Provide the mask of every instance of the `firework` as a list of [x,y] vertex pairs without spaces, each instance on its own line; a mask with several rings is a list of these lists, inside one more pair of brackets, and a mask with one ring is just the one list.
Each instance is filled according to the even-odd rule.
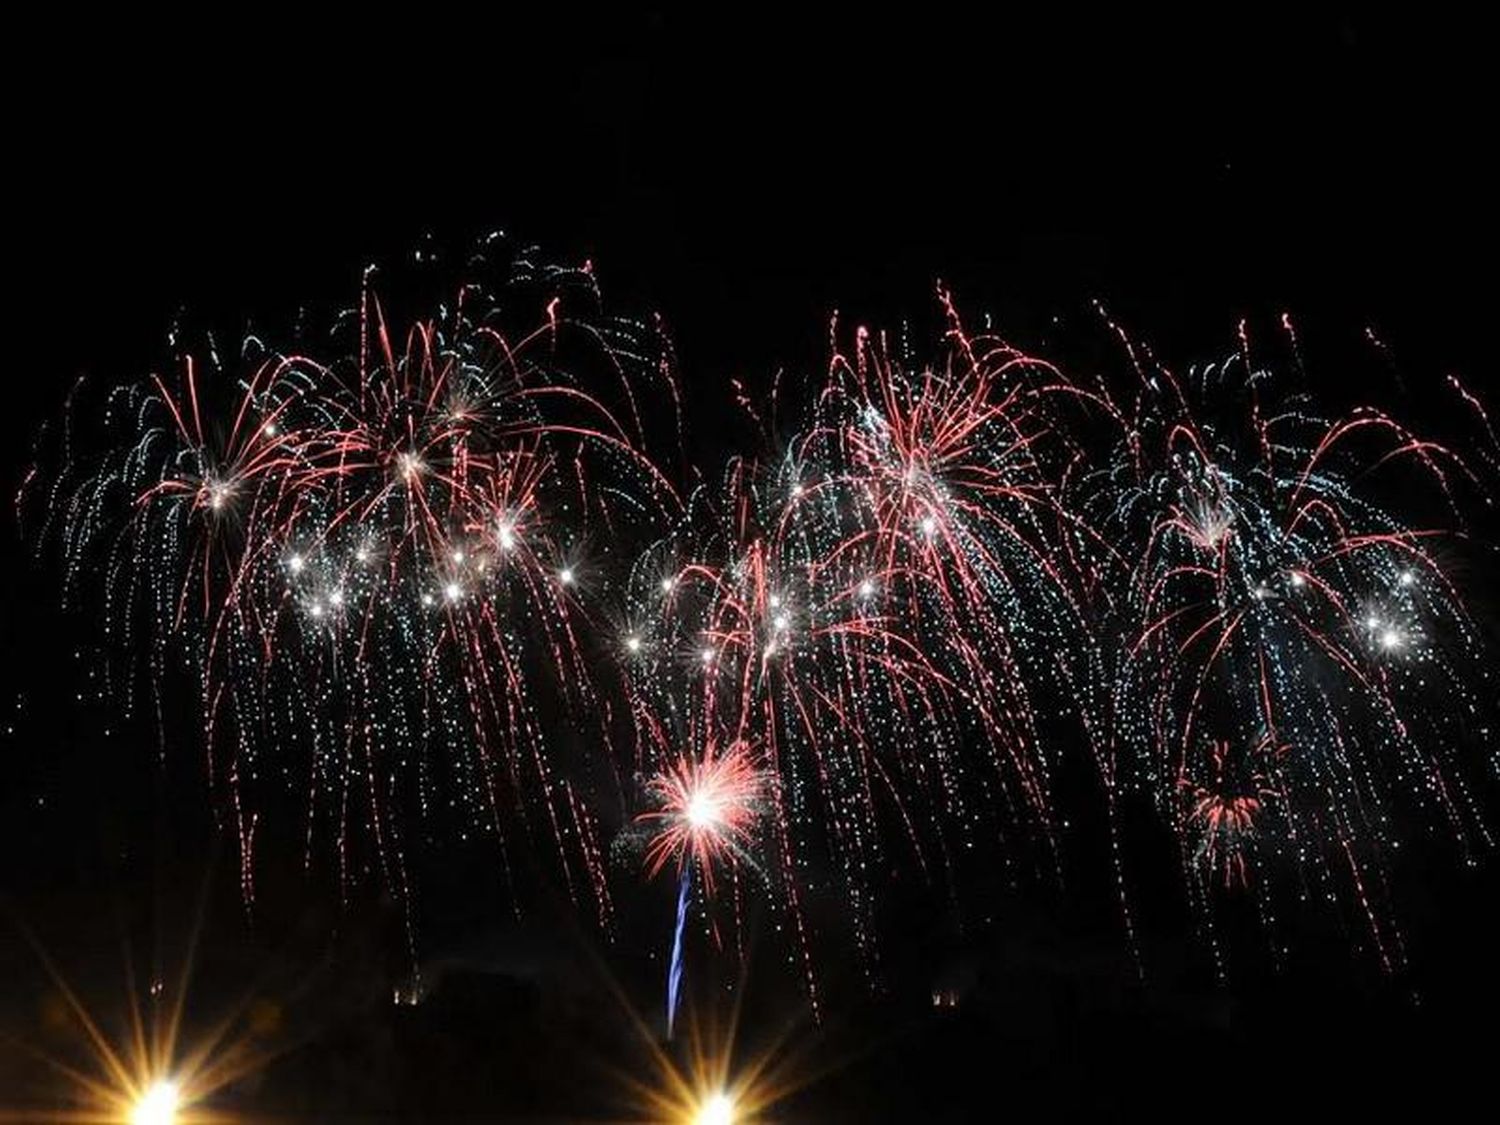
[[[1189,828],[1199,836],[1194,856],[1209,872],[1219,875],[1226,886],[1245,885],[1248,879],[1247,853],[1253,841],[1264,802],[1274,797],[1256,763],[1268,760],[1266,749],[1258,746],[1247,752],[1226,741],[1217,741],[1204,754],[1196,754],[1184,763],[1184,773],[1178,784],[1187,804],[1185,814]],[[1190,765],[1193,772],[1204,774],[1200,780],[1187,775]]]
[[[106,575],[104,612],[131,652],[150,651],[146,680],[157,697],[182,658],[201,692],[209,774],[239,835],[246,899],[253,895],[251,858],[266,787],[288,788],[305,798],[307,851],[320,836],[336,841],[342,883],[367,864],[355,857],[366,827],[387,886],[407,895],[403,842],[449,807],[496,836],[506,857],[513,815],[539,820],[553,840],[570,893],[592,896],[602,920],[610,910],[590,792],[617,788],[610,754],[560,759],[559,742],[542,732],[575,716],[574,737],[605,744],[611,735],[591,656],[612,555],[677,508],[674,489],[646,454],[635,383],[671,378],[665,367],[650,363],[644,329],[598,316],[591,276],[530,273],[503,290],[504,303],[472,285],[403,332],[390,321],[369,285],[322,355],[270,353],[252,337],[237,361],[180,359],[177,376],[122,388],[109,399],[103,457],[71,456],[52,507],[75,589]],[[536,325],[513,332],[516,305],[537,309]],[[584,387],[573,368],[593,372]]]
[[[1451,451],[1417,438],[1385,413],[1363,408],[1341,422],[1325,422],[1304,395],[1278,393],[1273,375],[1251,365],[1244,350],[1181,381],[1165,369],[1152,372],[1113,469],[1101,475],[1099,493],[1124,566],[1124,637],[1113,709],[1118,737],[1141,753],[1132,781],[1151,791],[1182,838],[1190,869],[1217,873],[1228,887],[1247,883],[1251,844],[1261,873],[1293,868],[1296,882],[1357,903],[1378,958],[1390,968],[1401,959],[1401,938],[1385,902],[1384,855],[1399,844],[1395,804],[1406,800],[1466,851],[1490,840],[1459,755],[1480,715],[1478,688],[1485,670],[1475,630],[1436,550],[1453,531],[1456,491],[1466,472]],[[1415,494],[1426,492],[1424,524],[1413,525],[1377,497]],[[1263,917],[1274,918],[1272,891],[1261,889]]]
[[747,857],[746,849],[764,784],[744,746],[734,746],[721,755],[711,752],[701,760],[682,759],[674,768],[653,779],[650,788],[656,807],[642,814],[639,820],[655,828],[647,852],[648,870],[653,875],[675,860],[679,873],[675,926],[668,975],[667,1006],[667,1032],[670,1039],[679,1007],[684,963],[684,939],[695,867],[701,871],[704,890],[713,893],[715,868]]
[[709,752],[702,760],[682,759],[675,768],[653,779],[650,786],[655,808],[640,815],[642,822],[656,827],[647,855],[648,869],[654,875],[674,860],[681,870],[696,865],[702,873],[705,886],[712,890],[714,869],[744,855],[765,786],[746,747],[736,745],[721,753]]
[[809,993],[816,1005],[811,932],[803,909],[809,867],[833,863],[841,891],[841,914],[873,972],[878,873],[912,862],[925,877],[961,882],[962,857],[984,843],[983,856],[1017,823],[1049,852],[1054,834],[1047,760],[1035,698],[1058,688],[1064,667],[1084,667],[1093,646],[1076,592],[1081,586],[1078,520],[1057,499],[1070,454],[1065,437],[1053,428],[1058,372],[991,337],[970,337],[947,305],[948,331],[934,361],[899,351],[860,331],[851,357],[836,354],[801,426],[786,438],[764,435],[775,456],[733,459],[716,483],[696,490],[681,526],[638,560],[630,580],[631,610],[622,645],[642,770],[660,770],[679,744],[746,746],[766,778],[766,853],[761,872],[772,902],[789,914]]
[[[70,433],[47,507],[75,593],[103,586],[103,613],[160,705],[184,662],[201,699],[210,776],[239,840],[246,898],[265,791],[279,785],[305,803],[304,841],[334,840],[343,883],[370,865],[407,901],[406,841],[458,818],[495,836],[508,872],[511,840],[547,840],[572,898],[611,919],[604,825],[644,827],[648,872],[678,867],[677,912],[668,988],[668,1026],[678,1011],[686,921],[696,900],[717,921],[756,892],[783,914],[815,1009],[814,936],[805,905],[815,883],[838,887],[839,914],[873,974],[881,880],[910,868],[958,902],[967,877],[1059,874],[1056,775],[1070,752],[1086,756],[1103,793],[1121,906],[1133,939],[1118,803],[1143,793],[1175,835],[1193,902],[1249,891],[1270,927],[1283,884],[1358,907],[1378,958],[1394,969],[1403,958],[1384,870],[1408,820],[1450,836],[1468,857],[1492,843],[1464,758],[1488,733],[1485,654],[1443,552],[1464,533],[1463,504],[1478,482],[1462,458],[1371,407],[1332,421],[1240,350],[1181,379],[1123,336],[1133,378],[1078,380],[990,332],[972,333],[941,292],[942,340],[931,350],[833,324],[831,363],[798,394],[776,384],[767,401],[739,394],[760,443],[677,490],[655,455],[681,446],[675,381],[658,333],[600,315],[592,275],[520,267],[520,284],[493,298],[475,286],[399,331],[368,284],[330,339],[279,352],[252,338],[233,360],[181,356],[172,375],[119,389],[108,400],[99,444]],[[1495,469],[1494,435],[1479,399],[1451,381],[1482,435],[1477,472]]]

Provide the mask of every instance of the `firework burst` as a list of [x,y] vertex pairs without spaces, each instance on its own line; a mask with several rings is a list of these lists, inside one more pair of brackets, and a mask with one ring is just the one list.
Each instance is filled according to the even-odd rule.
[[811,928],[804,912],[810,873],[831,866],[841,891],[839,925],[848,927],[870,973],[878,961],[873,925],[884,874],[911,863],[921,878],[961,884],[968,853],[1016,861],[999,843],[1017,826],[1049,855],[1055,843],[1047,752],[1037,705],[1096,658],[1077,591],[1084,585],[1081,520],[1060,506],[1060,482],[1074,453],[1053,423],[1061,375],[995,338],[969,335],[945,301],[948,330],[935,363],[926,363],[861,331],[849,356],[836,352],[802,425],[785,439],[766,432],[764,459],[734,458],[717,481],[693,493],[684,522],[636,563],[629,585],[632,606],[622,648],[637,730],[638,769],[658,773],[682,744],[747,746],[767,779],[764,879],[774,903],[789,913],[811,997],[816,998]]
[[[529,271],[504,290],[505,304],[468,285],[433,315],[399,332],[368,285],[334,337],[331,358],[269,353],[252,337],[238,361],[180,359],[178,375],[115,391],[106,410],[103,458],[69,457],[51,508],[75,589],[104,569],[106,618],[125,635],[127,652],[150,651],[146,680],[156,696],[183,657],[201,693],[210,776],[239,837],[246,897],[252,897],[253,847],[266,786],[288,788],[305,797],[307,851],[320,836],[336,841],[343,884],[368,865],[356,852],[369,839],[386,885],[406,896],[403,840],[438,827],[437,809],[459,808],[507,849],[517,814],[551,834],[570,893],[592,896],[602,920],[609,911],[597,824],[588,793],[619,788],[610,754],[561,759],[559,742],[611,738],[590,654],[610,557],[678,508],[675,491],[648,455],[635,384],[671,379],[664,365],[651,363],[646,330],[600,317],[590,275]],[[526,306],[541,307],[537,325],[516,332],[507,327]],[[570,717],[571,736],[548,737]]]
[[[102,612],[159,708],[184,662],[200,697],[211,781],[240,844],[246,898],[266,791],[290,791],[305,807],[304,850],[333,839],[344,884],[370,868],[407,900],[406,842],[456,820],[495,836],[507,865],[514,840],[545,840],[571,896],[610,923],[604,824],[647,829],[647,871],[677,865],[680,885],[668,1018],[674,1016],[691,892],[739,917],[751,883],[787,920],[814,1007],[812,888],[838,888],[839,914],[873,975],[881,883],[910,867],[957,900],[974,868],[1059,874],[1058,768],[1080,746],[1106,797],[1116,877],[1132,934],[1117,803],[1143,793],[1176,835],[1194,903],[1249,891],[1270,926],[1283,885],[1356,908],[1381,961],[1402,962],[1384,862],[1412,818],[1472,856],[1492,843],[1466,768],[1469,748],[1488,737],[1485,655],[1444,553],[1465,534],[1462,505],[1476,482],[1464,460],[1374,408],[1331,422],[1240,350],[1181,379],[1125,339],[1135,375],[1123,393],[1103,376],[1083,383],[989,332],[972,333],[942,293],[943,335],[931,353],[833,324],[833,359],[800,400],[741,398],[761,443],[679,495],[655,453],[681,447],[677,387],[657,333],[601,316],[591,273],[542,270],[524,263],[502,301],[473,286],[400,330],[368,284],[330,339],[282,352],[251,338],[236,358],[179,356],[172,374],[113,392],[95,437],[69,429],[45,506],[75,594],[103,589]],[[1484,436],[1477,471],[1497,465],[1493,432],[1479,399],[1452,382]]]
[[693,869],[700,870],[704,892],[713,895],[715,867],[750,861],[746,849],[759,809],[765,783],[744,746],[734,745],[721,754],[709,750],[702,759],[685,758],[652,779],[649,788],[654,807],[640,816],[640,821],[654,829],[646,854],[648,871],[653,876],[675,859],[680,873],[672,952],[669,964],[667,999],[667,1032],[671,1037],[679,1007],[684,966],[684,939],[692,888]]
[[1320,419],[1303,395],[1277,396],[1274,379],[1240,352],[1181,381],[1163,369],[1147,380],[1139,412],[1099,493],[1111,510],[1101,523],[1117,532],[1118,557],[1128,561],[1124,604],[1129,622],[1114,707],[1119,738],[1140,750],[1138,783],[1152,789],[1183,837],[1183,851],[1230,886],[1246,883],[1245,848],[1253,837],[1262,869],[1295,869],[1294,880],[1358,904],[1376,953],[1389,968],[1401,959],[1401,939],[1385,900],[1384,854],[1399,845],[1396,810],[1405,801],[1467,852],[1490,837],[1466,783],[1461,751],[1480,713],[1478,686],[1484,675],[1478,637],[1437,551],[1457,525],[1437,520],[1414,527],[1375,497],[1427,492],[1426,516],[1453,508],[1465,470],[1452,452],[1414,436],[1389,416],[1367,408],[1333,424]]
[[654,875],[674,861],[680,870],[694,864],[701,873],[705,887],[712,892],[714,870],[729,863],[749,861],[747,849],[766,786],[746,747],[734,746],[721,753],[708,752],[702,759],[683,758],[673,767],[652,779],[649,788],[654,808],[640,815],[640,820],[654,829],[646,857],[649,874]]

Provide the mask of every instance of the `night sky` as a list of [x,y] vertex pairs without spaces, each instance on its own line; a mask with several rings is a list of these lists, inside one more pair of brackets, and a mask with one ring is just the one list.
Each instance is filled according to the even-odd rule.
[[[420,8],[330,29],[223,17],[148,27],[124,17],[34,30],[11,43],[29,73],[7,75],[9,340],[0,479],[11,497],[78,376],[111,385],[161,368],[179,317],[225,338],[295,324],[300,309],[348,304],[365,265],[439,272],[496,228],[558,262],[591,261],[611,309],[664,318],[687,396],[689,451],[701,464],[721,460],[733,431],[731,379],[763,392],[778,369],[820,371],[830,320],[931,329],[938,281],[1026,347],[1065,350],[1097,302],[1181,366],[1230,349],[1240,321],[1269,327],[1291,313],[1319,396],[1338,408],[1375,396],[1415,423],[1444,421],[1429,388],[1450,372],[1498,403],[1488,279],[1495,256],[1492,84],[1480,29],[1431,17],[1280,18],[1247,8],[1220,17],[944,19],[935,14],[813,20],[806,11],[593,17],[581,10],[510,27]],[[514,908],[481,842],[425,855],[417,949],[433,989],[418,1008],[390,1004],[412,967],[400,911],[371,877],[342,898],[330,865],[271,847],[253,910],[242,902],[233,840],[216,826],[190,690],[160,716],[126,715],[102,682],[110,647],[96,619],[66,610],[54,551],[29,539],[8,503],[0,587],[0,640],[8,670],[0,706],[0,1108],[55,1098],[59,1083],[24,1046],[75,1059],[57,988],[27,934],[106,1024],[121,1018],[125,951],[144,982],[189,960],[188,934],[202,921],[188,1022],[237,1011],[272,1057],[224,1097],[245,1118],[294,1121],[594,1121],[634,1119],[622,1071],[649,1076],[649,1046],[629,1014],[658,1012],[670,887],[647,885],[611,939],[546,888]],[[1491,1084],[1500,857],[1418,840],[1393,871],[1409,967],[1387,976],[1334,924],[1298,926],[1281,967],[1258,955],[1254,919],[1227,919],[1235,971],[1216,983],[1171,869],[1142,878],[1144,981],[1122,932],[1097,827],[1068,833],[1069,887],[1026,880],[956,914],[932,888],[900,887],[887,910],[882,980],[873,988],[830,950],[824,1021],[812,1020],[765,919],[751,916],[740,1031],[745,1055],[783,1043],[800,1087],[768,1116],[789,1122],[984,1121],[1045,1115],[1232,1119],[1389,1109],[1453,1113]],[[1493,639],[1500,614],[1490,552],[1475,551],[1459,577],[1482,630]],[[689,990],[694,1011],[726,1021],[731,997]],[[966,997],[956,1011],[933,1011],[931,994],[952,984]]]

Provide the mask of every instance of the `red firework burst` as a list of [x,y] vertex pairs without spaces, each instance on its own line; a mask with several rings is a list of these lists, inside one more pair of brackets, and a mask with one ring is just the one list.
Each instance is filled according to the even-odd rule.
[[1269,751],[1264,739],[1253,754],[1233,753],[1229,741],[1217,740],[1210,744],[1206,758],[1207,776],[1199,782],[1183,775],[1177,783],[1187,802],[1187,819],[1198,838],[1195,853],[1198,860],[1207,870],[1218,875],[1226,887],[1248,885],[1249,875],[1245,852],[1256,831],[1266,800],[1273,794],[1255,759]]
[[654,876],[675,858],[679,867],[695,862],[701,869],[705,887],[711,889],[714,868],[743,852],[759,812],[759,803],[764,791],[764,780],[745,745],[738,743],[721,755],[711,751],[700,760],[684,757],[651,780],[649,788],[656,806],[638,819],[658,826],[646,852],[648,873]]

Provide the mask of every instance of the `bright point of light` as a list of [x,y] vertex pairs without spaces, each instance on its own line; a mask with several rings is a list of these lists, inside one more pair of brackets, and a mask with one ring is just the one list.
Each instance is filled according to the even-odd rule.
[[804,493],[804,488],[802,484],[798,483],[792,486],[791,491],[792,498],[800,498]]
[[1290,584],[1295,587],[1300,587],[1304,585],[1306,580],[1305,576],[1300,572],[1293,571],[1290,576]]
[[733,1125],[735,1118],[733,1101],[728,1094],[720,1093],[709,1097],[701,1106],[692,1125]]
[[575,580],[575,575],[572,568],[564,568],[559,572],[558,577],[559,582],[563,585],[571,585]]
[[[166,1080],[161,1080],[152,1085],[135,1105],[130,1118],[130,1125],[174,1125],[180,1103],[180,1093],[176,1084]],[[732,1119],[726,1117],[721,1120],[727,1122]]]
[[628,650],[633,653],[638,653],[643,645],[638,635],[632,634],[626,637],[625,643]]
[[1381,623],[1379,618],[1372,614],[1367,619],[1366,624],[1369,629],[1374,630],[1378,629]]
[[398,471],[402,477],[409,480],[420,474],[424,466],[421,458],[416,454],[409,452],[403,452],[397,456]]
[[1400,647],[1403,639],[1400,632],[1393,628],[1385,630],[1380,637],[1380,644],[1383,649],[1390,650]]
[[501,523],[498,530],[498,540],[502,549],[509,550],[513,548],[515,544],[515,530],[512,524],[506,523]]
[[923,517],[920,523],[920,528],[923,534],[930,537],[936,532],[937,526],[937,522],[935,516],[928,515]]
[[714,662],[716,654],[712,648],[703,648],[700,653],[700,658],[703,664],[709,665]]
[[370,556],[370,552],[367,548],[361,547],[356,552],[356,561],[360,563],[364,563],[368,561]]
[[1258,585],[1254,591],[1254,597],[1258,600],[1263,600],[1269,596],[1269,591],[1265,585]]
[[780,608],[782,604],[782,598],[778,595],[774,594],[769,597],[769,605],[774,609]]
[[858,592],[861,597],[869,597],[873,595],[875,591],[874,583],[869,579],[865,579],[860,584],[858,588]]
[[343,595],[341,590],[333,590],[329,596],[329,602],[335,607],[342,605],[343,601]]
[[790,624],[789,619],[785,613],[778,613],[773,619],[773,626],[775,630],[779,632],[787,630]]
[[318,603],[314,603],[311,607],[310,611],[313,618],[321,618],[324,613],[324,609],[322,605]]
[[686,818],[693,827],[698,828],[711,827],[718,823],[720,816],[719,803],[702,794],[695,794],[689,801],[686,812]]
[[1404,570],[1399,574],[1398,579],[1400,585],[1404,587],[1411,586],[1415,580],[1414,574],[1408,570]]
[[445,597],[451,602],[456,601],[461,597],[463,592],[461,586],[455,582],[450,582],[445,586],[444,591]]
[[266,435],[270,437],[275,437],[278,433],[278,428],[275,422],[267,422],[263,428]]
[[453,552],[451,557],[454,563],[460,565],[465,561],[466,554],[461,548]]
[[424,593],[421,599],[423,606],[431,607],[434,603],[434,599],[431,594]]
[[288,568],[294,574],[300,573],[303,569],[305,565],[305,559],[299,554],[294,554],[288,558]]
[[661,588],[664,593],[670,593],[674,587],[674,579],[671,577],[665,577],[660,581]]

